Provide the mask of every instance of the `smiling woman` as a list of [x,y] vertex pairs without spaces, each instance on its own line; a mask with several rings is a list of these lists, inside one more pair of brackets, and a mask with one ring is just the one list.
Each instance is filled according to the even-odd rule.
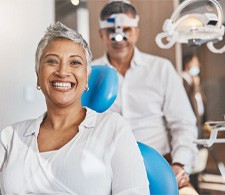
[[[85,55],[84,49],[81,48],[80,45],[74,43],[73,41],[65,39],[57,39],[50,43],[43,51],[40,61],[40,65],[37,73],[38,77],[38,81],[37,82],[44,94],[47,102],[51,105],[51,102],[54,101],[54,104],[58,104],[62,106],[66,106],[73,103],[80,103],[80,97],[84,90],[88,88],[87,83],[87,61]],[[77,99],[79,101],[73,101]]]
[[145,195],[149,194],[148,182],[143,160],[137,144],[128,124],[120,115],[112,112],[102,113],[98,113],[81,105],[81,97],[83,93],[88,87],[88,81],[90,70],[91,52],[86,42],[81,35],[60,23],[56,23],[49,27],[46,33],[39,43],[36,53],[36,62],[37,88],[42,90],[46,100],[47,111],[36,119],[22,121],[7,127],[0,132],[0,186],[1,194],[75,194],[90,195],[133,194],[138,194]]

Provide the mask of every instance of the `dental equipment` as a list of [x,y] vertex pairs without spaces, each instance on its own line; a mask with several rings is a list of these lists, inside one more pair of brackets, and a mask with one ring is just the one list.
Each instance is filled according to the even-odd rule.
[[[214,43],[222,40],[224,34],[223,15],[223,11],[221,5],[215,0],[206,0],[212,3],[215,7],[217,11],[217,15],[213,13],[190,13],[179,17],[180,13],[188,6],[193,3],[199,2],[202,0],[186,0],[181,3],[173,13],[170,19],[166,19],[163,25],[163,32],[159,33],[155,38],[157,45],[161,48],[166,49],[170,48],[177,42],[186,44],[190,46],[199,46],[206,43],[209,50],[215,53],[221,53],[225,52],[225,46],[219,49],[215,48]],[[165,39],[169,42],[163,43],[162,39]]]
[[225,138],[217,138],[217,135],[219,131],[225,131],[225,121],[217,121],[215,122],[206,122],[205,124],[210,126],[212,128],[209,139],[199,139],[195,140],[195,143],[198,144],[202,145],[206,147],[210,147],[215,143],[225,143]]
[[[225,119],[224,121],[206,122],[205,124],[211,127],[212,128],[209,139],[198,139],[194,141],[197,144],[203,145],[205,147],[210,147],[215,143],[225,143],[225,139],[223,138],[217,138],[218,132],[221,131],[225,131]],[[224,180],[225,180],[225,167],[224,163],[220,161],[216,158],[215,159],[215,154],[213,154],[214,158],[214,159],[216,162],[219,170]]]

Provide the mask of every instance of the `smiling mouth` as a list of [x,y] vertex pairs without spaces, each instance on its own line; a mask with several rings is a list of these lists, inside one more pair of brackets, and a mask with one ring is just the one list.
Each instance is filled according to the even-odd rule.
[[119,41],[111,41],[111,44],[114,45],[126,45],[127,43],[127,41],[123,40]]
[[113,42],[112,47],[116,49],[121,49],[126,47],[126,44],[124,43],[114,43]]
[[69,89],[74,87],[76,85],[74,83],[68,82],[51,82],[51,85],[56,88],[61,89]]

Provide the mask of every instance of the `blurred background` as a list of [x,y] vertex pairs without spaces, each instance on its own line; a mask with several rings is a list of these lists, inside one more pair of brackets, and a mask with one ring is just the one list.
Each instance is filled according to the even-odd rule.
[[[35,51],[38,43],[44,32],[49,25],[55,21],[59,21],[76,30],[82,34],[89,43],[93,54],[93,59],[103,55],[104,49],[98,34],[98,30],[99,12],[108,0],[80,0],[78,5],[72,4],[71,0],[0,0],[0,70],[0,90],[0,129],[12,123],[29,118],[34,118],[45,111],[45,102],[43,96],[36,88],[36,77],[34,69],[35,63]],[[209,51],[205,44],[199,47],[188,47],[184,45],[177,44],[170,49],[165,50],[158,47],[155,42],[155,36],[162,31],[162,26],[165,19],[169,18],[180,2],[179,0],[131,0],[137,9],[140,16],[140,23],[141,31],[140,38],[137,45],[142,51],[168,58],[173,63],[179,74],[181,73],[183,60],[185,56],[192,54],[196,54],[201,64],[201,73],[200,71],[201,86],[207,99],[206,120],[224,120],[225,108],[225,54],[215,54]],[[214,157],[210,155],[206,166],[208,172],[219,173]],[[201,12],[212,8],[210,2],[204,1],[190,8]],[[224,144],[218,144],[213,148],[216,150],[221,161],[225,163],[225,155],[219,155],[223,153]],[[225,11],[225,0],[218,1]],[[224,40],[217,44],[221,47],[225,44]]]

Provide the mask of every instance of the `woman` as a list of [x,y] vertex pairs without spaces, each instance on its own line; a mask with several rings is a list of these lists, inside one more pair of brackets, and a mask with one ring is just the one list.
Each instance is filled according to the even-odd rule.
[[46,33],[39,43],[36,53],[37,88],[41,90],[45,96],[47,108],[47,112],[38,118],[33,120],[28,120],[14,124],[2,130],[0,136],[0,152],[1,190],[2,194],[67,194],[90,195],[125,194],[149,194],[148,183],[143,161],[135,140],[128,125],[118,114],[112,113],[104,113],[100,114],[90,109],[82,107],[81,102],[81,97],[84,90],[88,89],[88,78],[90,70],[91,53],[86,42],[81,35],[58,22],[48,28]]

